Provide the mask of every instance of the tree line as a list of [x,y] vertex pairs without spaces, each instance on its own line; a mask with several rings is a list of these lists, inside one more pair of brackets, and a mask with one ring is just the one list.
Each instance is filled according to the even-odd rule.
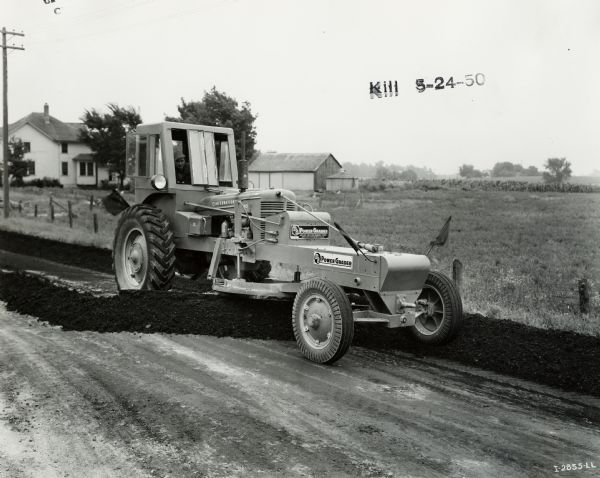
[[459,174],[462,178],[473,179],[488,177],[505,178],[521,177],[525,176],[529,177],[542,176],[545,183],[552,184],[562,184],[572,176],[571,165],[565,158],[549,158],[544,165],[546,171],[540,172],[536,166],[530,166],[526,168],[519,164],[515,164],[507,161],[495,163],[494,167],[488,172],[475,169],[473,165],[467,164],[460,165]]

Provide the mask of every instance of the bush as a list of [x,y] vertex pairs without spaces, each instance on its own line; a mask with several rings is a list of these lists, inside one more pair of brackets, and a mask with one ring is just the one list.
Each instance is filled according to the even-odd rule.
[[41,188],[46,187],[57,187],[62,188],[63,186],[58,179],[54,178],[45,177],[41,179],[35,179],[28,181],[21,181],[20,184],[15,184],[17,181],[13,181],[12,185],[19,187],[33,186]]
[[379,180],[370,179],[365,181],[361,181],[359,186],[360,190],[370,192],[382,191],[387,188],[387,184],[383,181]]

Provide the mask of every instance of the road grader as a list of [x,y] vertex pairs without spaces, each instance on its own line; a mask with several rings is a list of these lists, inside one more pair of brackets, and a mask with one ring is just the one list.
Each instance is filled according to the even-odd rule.
[[[381,245],[363,243],[352,238],[325,212],[318,212],[299,202],[294,192],[284,189],[249,189],[247,160],[237,161],[233,130],[228,128],[169,122],[139,125],[127,140],[127,169],[135,190],[135,205],[125,203],[115,233],[113,247],[113,266],[119,290],[169,290],[176,273],[193,276],[205,273],[214,291],[223,294],[240,294],[259,299],[293,299],[292,316],[293,331],[299,348],[308,359],[318,363],[332,364],[346,353],[353,339],[355,322],[382,324],[390,328],[408,327],[416,340],[431,344],[447,342],[455,336],[462,323],[462,302],[457,288],[452,280],[440,272],[432,271],[428,256],[384,251]],[[350,247],[331,245],[333,233],[340,233]]]

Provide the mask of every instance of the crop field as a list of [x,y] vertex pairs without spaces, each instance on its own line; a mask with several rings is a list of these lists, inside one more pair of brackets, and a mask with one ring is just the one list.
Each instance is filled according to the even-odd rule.
[[[320,197],[299,194],[299,202],[309,204],[313,209],[328,211],[355,239],[382,244],[390,251],[424,253],[448,216],[452,216],[449,241],[444,247],[434,249],[430,256],[433,268],[451,275],[452,260],[458,259],[463,263],[464,273],[461,291],[466,310],[489,317],[512,320],[544,328],[556,328],[600,336],[600,193],[538,193],[440,189],[436,190],[406,189],[392,189],[373,193],[324,194]],[[117,219],[97,205],[90,209],[90,194],[97,199],[107,195],[108,191],[83,191],[16,189],[11,191],[11,200],[22,204],[22,212],[13,209],[10,219],[0,219],[0,228],[71,242],[110,248]],[[578,280],[586,278],[591,284],[591,314],[579,314]],[[51,222],[48,216],[49,192],[63,206],[70,200],[76,217],[73,221],[73,229],[69,229],[68,218],[62,209],[56,208],[55,222]],[[94,212],[98,218],[99,232],[93,233],[92,224]],[[342,237],[335,237],[336,244],[346,245]],[[34,217],[32,210],[38,204],[38,218]],[[125,196],[131,202],[133,196]]]

